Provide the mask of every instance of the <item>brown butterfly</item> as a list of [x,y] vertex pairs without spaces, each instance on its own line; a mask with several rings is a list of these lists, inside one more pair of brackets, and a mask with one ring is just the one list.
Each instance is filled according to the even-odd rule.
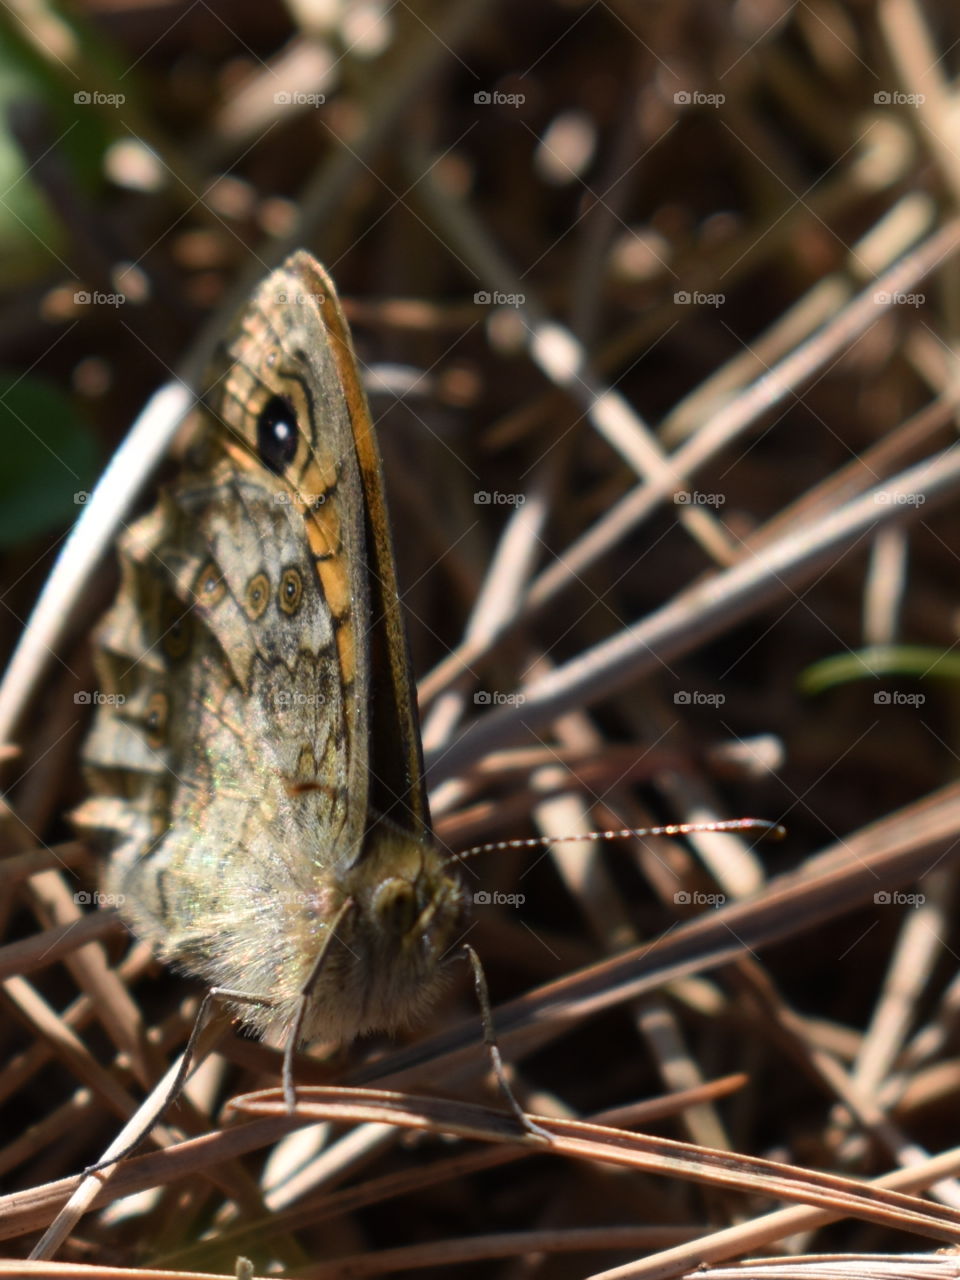
[[238,997],[233,1006],[243,1022],[260,1033],[288,1028],[291,1040],[347,1040],[364,1031],[401,1029],[433,999],[443,975],[442,958],[463,930],[467,906],[461,885],[431,837],[416,707],[398,596],[379,454],[347,327],[331,280],[310,254],[298,251],[260,285],[236,322],[206,401],[199,435],[176,482],[120,542],[122,589],[99,631],[96,661],[102,696],[83,758],[93,795],[74,816],[110,855],[104,888],[139,935],[153,943],[161,957]]
[[[442,962],[464,930],[468,903],[453,866],[431,837],[416,706],[398,595],[378,450],[346,323],[331,281],[315,259],[301,250],[265,279],[239,317],[212,378],[197,436],[178,479],[120,541],[121,589],[97,636],[98,708],[83,757],[92,795],[73,818],[108,854],[105,895],[163,958],[202,978],[258,1033],[286,1030],[285,1093],[292,1106],[292,1051],[301,1040],[348,1040],[368,1030],[396,1031],[415,1019],[434,998],[446,972]],[[502,1074],[480,961],[463,945],[473,967],[490,1056],[510,1106],[528,1131],[549,1138],[519,1107]],[[758,820],[597,833],[572,839],[769,827]],[[482,846],[492,850],[550,843],[549,838]]]

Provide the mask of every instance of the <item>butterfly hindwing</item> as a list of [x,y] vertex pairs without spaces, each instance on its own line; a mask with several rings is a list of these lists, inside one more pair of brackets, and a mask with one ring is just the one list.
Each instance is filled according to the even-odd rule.
[[184,465],[153,511],[130,527],[120,544],[122,588],[99,633],[97,664],[103,689],[115,696],[98,708],[84,757],[93,795],[74,816],[110,855],[104,884],[132,925],[166,957],[215,986],[242,991],[251,998],[236,1009],[258,1031],[294,1023],[306,1038],[346,1039],[361,1030],[401,1026],[428,1002],[439,981],[440,959],[463,925],[464,895],[430,836],[417,718],[377,446],[345,320],[329,277],[308,254],[298,252],[258,286],[223,345]]

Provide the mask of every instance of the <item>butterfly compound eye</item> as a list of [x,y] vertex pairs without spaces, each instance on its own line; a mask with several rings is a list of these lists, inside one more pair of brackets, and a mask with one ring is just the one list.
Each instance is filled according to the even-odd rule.
[[394,935],[403,935],[413,928],[419,916],[419,908],[413,886],[401,877],[390,877],[377,887],[372,903],[373,913],[381,928]]
[[264,406],[257,419],[257,448],[260,461],[276,475],[282,475],[296,454],[298,435],[296,412],[291,402],[284,397],[274,395]]

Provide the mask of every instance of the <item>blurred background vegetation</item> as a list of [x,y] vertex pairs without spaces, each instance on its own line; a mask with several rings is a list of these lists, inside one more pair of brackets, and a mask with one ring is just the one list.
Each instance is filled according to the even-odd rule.
[[[960,9],[941,0],[712,1],[416,0],[101,0],[69,6],[14,0],[0,12],[0,644],[10,654],[52,563],[114,450],[154,389],[191,371],[242,295],[292,248],[307,246],[331,269],[352,324],[382,442],[417,676],[435,671],[462,638],[501,539],[525,499],[545,514],[513,560],[515,613],[532,578],[555,567],[676,450],[703,443],[701,460],[494,651],[430,686],[428,746],[440,757],[455,728],[500,698],[630,629],[689,585],[736,566],[788,534],[803,538],[844,505],[920,459],[949,459],[956,431],[958,296],[953,232],[960,186]],[[954,485],[906,522],[870,530],[803,578],[786,575],[778,598],[668,652],[650,669],[534,735],[514,724],[501,741],[576,755],[586,770],[592,826],[689,816],[708,793],[721,816],[751,811],[788,822],[790,840],[747,861],[739,892],[759,892],[767,875],[957,778],[958,519]],[[864,1175],[889,1167],[891,1153],[838,1117],[822,1075],[812,1083],[736,985],[719,996],[687,992],[676,1018],[703,1073],[746,1069],[765,1088],[699,1139]],[[817,1031],[811,1042],[854,1071],[910,912],[869,902],[770,952],[771,980]],[[88,631],[116,585],[106,563],[76,609],[7,776],[22,820],[45,840],[66,838],[61,814],[82,795],[75,755],[87,720],[71,695],[90,681]],[[937,883],[939,949],[929,955],[886,1067],[923,1025],[943,1030],[930,1072],[896,1117],[912,1140],[938,1149],[960,1138],[951,1092],[960,1081],[951,998],[957,947],[955,877]],[[477,925],[497,999],[617,948],[585,920],[578,892],[544,864],[528,874],[525,923],[552,941],[557,970],[513,921]],[[608,1014],[555,1056],[543,1049],[529,1074],[580,1110],[659,1090],[672,1076],[626,1014]],[[457,822],[456,799],[438,806],[445,839],[527,835],[545,821],[536,784],[507,772],[467,795],[479,806]],[[517,1180],[515,1205],[490,1210],[501,1227],[560,1221],[574,1203],[593,1223],[637,1208],[592,1170],[539,1187]],[[610,871],[630,927],[655,937],[682,915],[669,892],[649,893],[657,858],[626,868],[614,858]],[[366,1244],[486,1228],[484,1216],[453,1192],[439,1217],[393,1214],[364,1221]],[[652,1220],[725,1222],[735,1212],[720,1196],[644,1183]],[[902,1245],[900,1236],[853,1226],[830,1237],[838,1248]],[[904,256],[930,256],[892,296],[886,272]],[[527,1271],[586,1275],[588,1266],[545,1257]],[[16,1173],[18,1187],[64,1169],[39,1160]],[[712,447],[709,431],[740,414],[741,427]],[[333,1253],[361,1248],[358,1228],[337,1235]],[[718,892],[715,865],[689,881]],[[446,723],[440,698],[452,690],[461,697]],[[495,867],[505,889],[523,871]]]

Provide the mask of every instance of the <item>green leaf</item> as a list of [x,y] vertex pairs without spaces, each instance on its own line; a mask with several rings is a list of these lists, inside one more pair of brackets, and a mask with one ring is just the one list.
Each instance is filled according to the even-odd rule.
[[98,445],[91,431],[78,417],[69,399],[57,388],[38,378],[0,372],[0,438],[4,462],[0,470],[0,546],[11,547],[75,520],[84,499],[77,496],[88,493],[98,472]]

